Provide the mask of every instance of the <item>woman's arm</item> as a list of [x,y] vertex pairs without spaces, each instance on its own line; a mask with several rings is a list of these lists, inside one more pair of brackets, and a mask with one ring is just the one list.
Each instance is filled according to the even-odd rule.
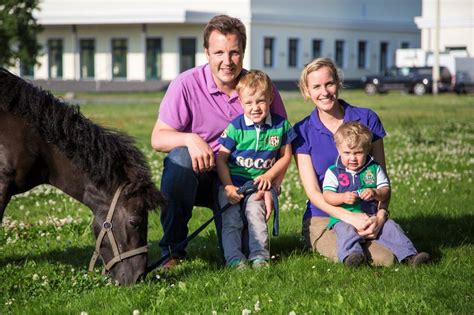
[[358,231],[367,225],[366,223],[368,216],[363,213],[354,213],[346,210],[340,207],[336,207],[329,204],[324,200],[312,163],[310,156],[305,154],[295,154],[295,159],[303,186],[307,196],[311,203],[325,212],[329,215],[339,219],[354,226]]

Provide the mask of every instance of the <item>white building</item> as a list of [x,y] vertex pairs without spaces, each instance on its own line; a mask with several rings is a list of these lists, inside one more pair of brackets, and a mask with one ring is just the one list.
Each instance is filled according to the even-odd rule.
[[187,0],[42,0],[37,16],[44,29],[39,38],[45,52],[39,59],[40,65],[32,69],[23,69],[22,74],[31,76],[36,80],[71,82],[75,88],[87,85],[86,89],[106,89],[116,83],[125,88],[125,83],[139,82],[138,89],[156,86],[149,83],[170,81],[186,69],[206,62],[203,47],[202,31],[208,20],[216,14],[227,14],[241,19],[247,27],[248,42],[243,67],[263,70],[268,73],[275,82],[295,84],[303,65],[315,57],[322,56],[333,58],[343,70],[346,81],[358,81],[361,76],[380,71],[395,64],[395,52],[397,48],[420,48],[420,33],[413,20],[421,14],[421,0],[216,0],[193,1]]
[[427,52],[431,52],[435,50],[435,35],[436,17],[437,1],[439,1],[440,14],[439,15],[439,51],[446,52],[458,50],[467,52],[469,56],[474,57],[474,0],[422,0],[422,15],[414,19],[421,32],[421,48]]

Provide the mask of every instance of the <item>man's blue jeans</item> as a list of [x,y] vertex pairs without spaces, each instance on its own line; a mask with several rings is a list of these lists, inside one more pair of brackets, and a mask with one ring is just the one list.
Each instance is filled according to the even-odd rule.
[[[195,173],[192,168],[192,163],[187,147],[177,147],[168,154],[164,161],[164,168],[161,183],[161,191],[167,199],[167,205],[161,210],[161,223],[164,235],[159,244],[163,255],[170,253],[174,258],[184,258],[186,255],[185,248],[177,249],[175,246],[185,240],[188,234],[188,223],[192,216],[193,205],[200,206],[209,208],[214,211],[218,210],[217,195],[217,188],[218,182],[217,173],[213,171],[200,174]],[[220,245],[221,235],[221,217],[217,217],[215,221],[218,239]]]

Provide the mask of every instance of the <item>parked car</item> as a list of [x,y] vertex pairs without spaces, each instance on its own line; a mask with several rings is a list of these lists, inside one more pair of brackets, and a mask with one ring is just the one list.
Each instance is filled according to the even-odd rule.
[[468,72],[458,72],[456,75],[456,81],[454,86],[454,90],[457,94],[474,93],[474,78],[472,78]]
[[[362,78],[365,91],[368,94],[383,93],[392,90],[399,90],[418,95],[422,95],[432,91],[432,67],[404,67],[400,68],[394,67],[389,69],[386,73],[379,75],[373,75]],[[440,67],[440,80],[438,84],[439,91],[450,91],[452,88],[452,77],[450,71],[445,67]]]

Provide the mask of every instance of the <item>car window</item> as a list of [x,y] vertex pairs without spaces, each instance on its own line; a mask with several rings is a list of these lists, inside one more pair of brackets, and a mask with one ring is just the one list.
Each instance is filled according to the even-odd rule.
[[432,73],[432,68],[418,68],[418,74],[424,76],[431,75]]
[[410,68],[406,67],[402,68],[399,69],[401,77],[402,76],[408,76],[410,73]]

